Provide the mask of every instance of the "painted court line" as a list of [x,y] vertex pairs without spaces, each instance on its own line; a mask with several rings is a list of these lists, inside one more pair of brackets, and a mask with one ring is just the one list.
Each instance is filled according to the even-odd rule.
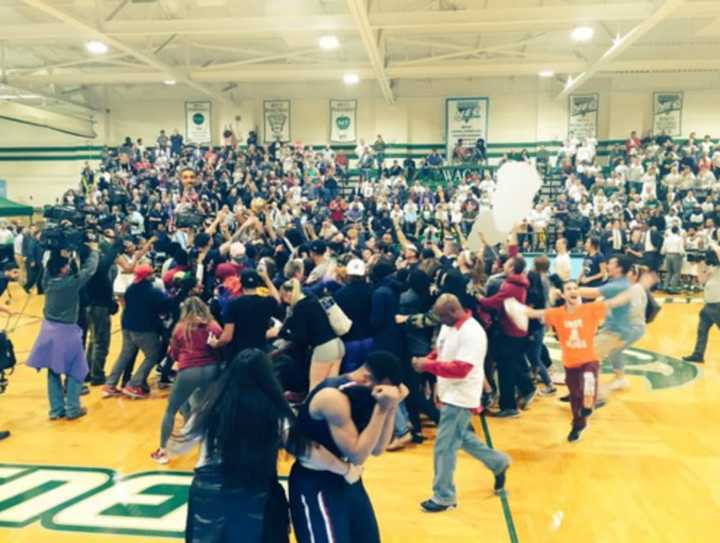
[[[498,493],[501,503],[505,520],[508,530],[511,543],[519,543],[519,541],[513,519],[505,488]],[[488,448],[494,449],[491,436],[485,415],[481,414],[480,418],[481,420],[483,431]]]

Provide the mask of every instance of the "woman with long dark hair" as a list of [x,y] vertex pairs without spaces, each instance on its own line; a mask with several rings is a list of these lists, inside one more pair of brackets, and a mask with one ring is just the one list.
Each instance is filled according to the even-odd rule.
[[174,437],[174,451],[180,452],[193,442],[202,439],[202,450],[190,490],[186,531],[186,543],[287,543],[289,535],[289,514],[285,494],[277,479],[277,461],[279,449],[283,447],[300,458],[301,462],[309,468],[330,471],[344,476],[350,484],[359,478],[360,468],[338,459],[322,447],[308,441],[294,429],[295,416],[284,398],[282,390],[273,372],[269,355],[257,349],[247,349],[239,353],[224,372],[210,387],[204,401],[189,422],[183,436]]

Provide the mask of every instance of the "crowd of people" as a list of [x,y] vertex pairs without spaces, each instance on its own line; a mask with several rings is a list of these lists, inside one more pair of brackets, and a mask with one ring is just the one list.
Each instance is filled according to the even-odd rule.
[[[626,388],[622,352],[642,337],[656,310],[649,291],[660,268],[665,271],[664,289],[680,289],[682,275],[720,286],[720,275],[707,250],[716,254],[720,210],[715,183],[706,182],[720,167],[720,148],[709,139],[680,146],[664,136],[628,139],[623,153],[613,153],[608,167],[598,167],[594,142],[569,139],[557,159],[565,190],[555,202],[540,199],[528,219],[517,225],[505,243],[470,251],[467,242],[478,210],[490,206],[494,182],[492,169],[433,191],[414,178],[415,167],[384,161],[384,145],[372,147],[379,176],[348,180],[349,160],[341,153],[276,142],[263,147],[252,132],[242,147],[231,137],[221,149],[203,149],[162,133],[152,149],[128,138],[121,147],[105,149],[99,168],[84,167],[80,188],[65,193],[59,205],[78,211],[82,227],[89,236],[74,252],[63,246],[48,250],[49,225],[13,231],[7,224],[0,227],[0,243],[21,268],[24,288],[46,293],[43,325],[27,364],[48,371],[49,419],[76,419],[88,413],[79,400],[91,385],[100,387],[103,398],[149,399],[153,370],[158,388],[171,388],[153,459],[162,465],[189,443],[202,442],[202,452],[189,500],[188,542],[214,529],[220,542],[242,533],[247,541],[286,541],[288,509],[275,484],[278,448],[285,448],[298,458],[290,478],[290,508],[297,541],[380,541],[374,515],[360,478],[366,457],[424,441],[423,418],[437,425],[432,497],[420,505],[427,512],[443,512],[458,505],[452,474],[461,447],[492,471],[495,491],[503,491],[510,456],[486,446],[468,426],[475,412],[506,419],[523,415],[538,396],[557,392],[544,337],[553,329],[561,345],[572,413],[568,442],[578,441],[591,413],[614,391]],[[706,287],[704,342],[713,323],[720,325],[720,291],[708,297]],[[112,314],[120,312],[122,346],[116,360],[108,360]],[[598,395],[598,367],[607,359],[615,377]],[[583,255],[580,276],[572,275],[571,254]],[[241,504],[244,511],[263,513],[239,518],[231,512]],[[689,359],[702,361],[702,339]],[[531,267],[521,253],[536,250]],[[176,413],[183,415],[184,430],[176,429]],[[676,169],[693,183],[671,177]]]

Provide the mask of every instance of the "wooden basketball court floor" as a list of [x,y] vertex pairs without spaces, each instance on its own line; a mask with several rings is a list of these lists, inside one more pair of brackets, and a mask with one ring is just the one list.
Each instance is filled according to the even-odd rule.
[[[692,347],[700,304],[667,304],[646,336],[628,357],[632,389],[618,394],[594,416],[580,443],[569,445],[565,440],[569,425],[568,407],[554,398],[540,398],[519,419],[486,421],[493,445],[510,453],[515,461],[508,475],[507,496],[493,497],[491,475],[475,461],[462,452],[456,475],[460,508],[437,516],[421,513],[417,504],[430,496],[432,472],[432,441],[371,460],[366,467],[365,481],[374,504],[384,542],[593,542],[719,542],[720,536],[720,332],[712,331],[706,365],[693,366],[678,359]],[[82,399],[90,414],[77,421],[48,421],[45,376],[20,364],[0,400],[0,429],[11,429],[12,437],[0,443],[0,543],[164,542],[182,539],[186,493],[195,456],[183,458],[158,467],[148,456],[157,444],[165,394],[155,391],[149,401],[101,400],[98,388]],[[12,335],[19,361],[24,363],[38,330],[43,301],[35,295]],[[13,285],[12,308],[21,308],[26,295]],[[114,334],[108,364],[112,364],[120,348],[118,334]],[[284,459],[280,473],[287,473],[289,462]],[[474,427],[483,435],[479,418]]]

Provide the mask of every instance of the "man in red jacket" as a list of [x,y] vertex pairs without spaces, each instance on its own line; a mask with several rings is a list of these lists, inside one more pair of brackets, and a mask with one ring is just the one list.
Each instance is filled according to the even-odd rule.
[[489,415],[506,418],[519,416],[518,405],[516,398],[516,388],[520,394],[519,404],[522,409],[527,409],[535,396],[536,390],[531,378],[525,355],[527,340],[527,332],[517,327],[504,310],[504,301],[509,298],[513,298],[524,304],[526,300],[529,282],[524,273],[526,265],[524,258],[519,255],[512,257],[512,269],[501,285],[500,290],[492,296],[479,299],[479,307],[483,310],[493,310],[498,316],[500,334],[493,339],[497,342],[494,350],[497,354],[496,362],[498,371],[500,395],[500,412],[487,411]]

